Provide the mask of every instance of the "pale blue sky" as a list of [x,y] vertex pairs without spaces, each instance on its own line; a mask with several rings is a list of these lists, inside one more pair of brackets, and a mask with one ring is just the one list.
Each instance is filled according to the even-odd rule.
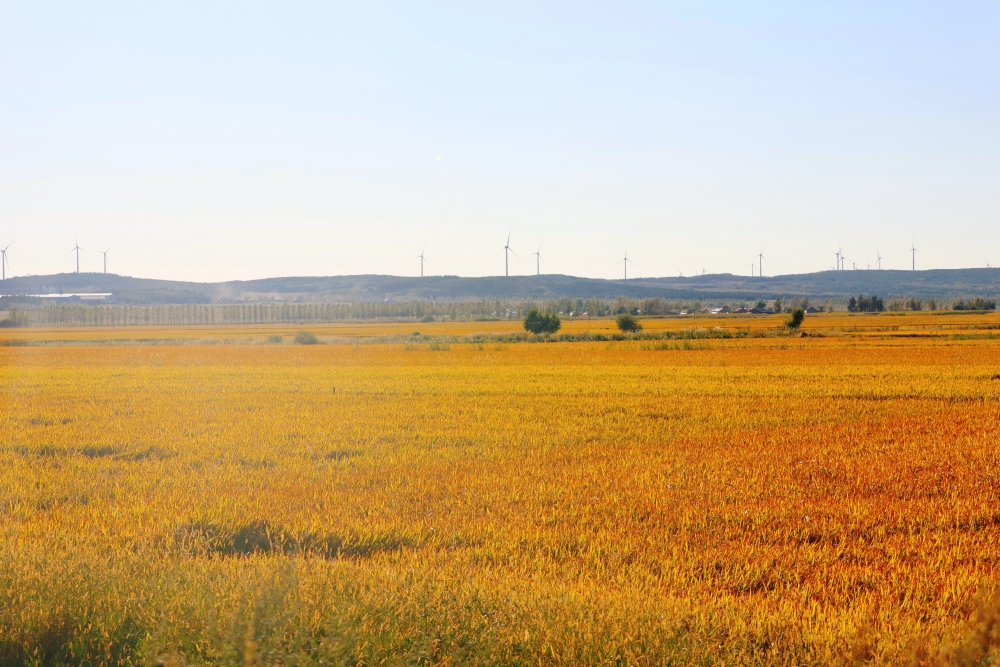
[[[908,268],[911,236],[920,250],[918,268],[1000,265],[1000,6],[993,3],[476,3],[212,4],[0,4],[0,245],[12,241],[10,267],[16,275],[71,271],[74,234],[89,251],[113,245],[108,269],[132,275],[201,280],[354,273],[416,274],[425,243],[429,272],[468,275],[502,274],[506,232],[522,261],[512,263],[512,273],[534,273],[533,251],[542,243],[543,271],[617,278],[626,245],[637,276],[750,271],[751,256],[763,247],[766,275],[829,269],[838,246],[862,269],[881,251],[884,268]],[[82,269],[99,270],[100,254],[84,253]]]

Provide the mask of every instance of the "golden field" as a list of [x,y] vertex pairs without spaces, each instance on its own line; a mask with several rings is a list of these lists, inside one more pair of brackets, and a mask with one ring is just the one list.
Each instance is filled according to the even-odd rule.
[[[558,664],[659,665],[991,664],[998,641],[996,591],[1000,559],[1000,344],[987,333],[955,337],[959,329],[997,326],[996,315],[927,315],[809,318],[806,324],[826,336],[676,341],[427,345],[83,344],[140,329],[20,330],[2,335],[46,344],[0,348],[0,664]],[[496,323],[419,324],[311,326],[321,336],[504,332]],[[181,327],[144,332],[140,338],[233,338],[233,332]],[[702,318],[702,326],[747,326],[748,318]],[[647,331],[695,319],[644,320]],[[296,331],[256,326],[249,338]]]
[[[303,327],[324,339],[337,341],[406,336],[414,332],[433,337],[467,337],[482,334],[491,336],[524,333],[520,318],[488,321],[420,322],[344,322],[293,324],[130,326],[33,327],[25,329],[0,329],[0,344],[12,340],[58,343],[114,341],[119,342],[199,341],[214,342],[221,341],[244,342],[260,341],[271,335],[292,336]],[[1000,330],[1000,314],[971,311],[921,311],[917,312],[872,314],[838,312],[809,315],[801,328],[807,332],[844,336],[898,337],[905,335],[936,335],[974,330]],[[644,331],[652,334],[695,329],[774,333],[782,328],[788,315],[719,315],[678,316],[641,319]],[[563,318],[560,333],[578,334],[583,333],[609,334],[618,332],[614,318]]]

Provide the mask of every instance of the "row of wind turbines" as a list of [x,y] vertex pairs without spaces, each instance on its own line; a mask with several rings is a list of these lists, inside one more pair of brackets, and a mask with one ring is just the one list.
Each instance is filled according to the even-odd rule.
[[[13,241],[0,251],[0,280],[6,281],[6,269],[9,268],[9,262],[7,258],[7,251],[13,243]],[[74,247],[65,254],[76,253],[76,268],[75,273],[80,273],[80,251],[84,250],[79,246],[78,237],[75,241]],[[103,251],[91,251],[103,255],[103,273],[107,274],[107,255],[114,246],[114,245]]]
[[[519,260],[521,259],[514,250],[510,247],[510,231],[507,240],[502,248],[505,253],[505,277],[509,277],[509,255],[512,254]],[[426,244],[420,254],[413,258],[420,258],[420,276],[424,278],[424,269]],[[624,268],[624,279],[627,280],[627,269],[629,263],[635,264],[628,257],[626,248],[624,259],[615,264],[623,264]],[[536,256],[536,275],[540,275],[540,262],[541,258],[540,249],[542,244],[539,244],[538,249],[533,253],[528,254]]]
[[[830,268],[834,270],[844,270],[844,266],[847,260],[843,253],[844,246],[841,246],[838,250],[833,252],[836,258],[836,266]],[[920,252],[911,241],[911,248],[909,251],[911,254],[911,270],[915,271],[915,254]],[[877,262],[877,270],[881,270],[881,258],[880,251],[876,248]],[[852,261],[852,268],[857,271],[857,266],[856,262]],[[867,269],[872,269],[868,264]],[[986,267],[989,268],[988,262]]]
[[[763,277],[763,263],[766,259],[763,254],[763,249],[753,257],[758,263],[751,263],[751,277]],[[510,246],[510,238],[511,234],[509,231],[507,240],[502,248],[505,254],[505,277],[509,277],[509,255],[513,254],[520,261],[520,257]],[[843,253],[844,245],[832,253],[836,256],[836,267],[829,267],[833,270],[845,270],[846,257]],[[623,279],[627,280],[627,271],[629,264],[636,265],[628,256],[626,247],[624,258],[614,265],[622,264],[623,268]],[[420,254],[413,258],[420,258],[420,276],[424,278],[424,269],[426,244]],[[536,256],[536,275],[540,275],[540,263],[541,257],[540,250],[542,243],[535,252],[528,254]],[[911,241],[911,269],[915,272],[915,254],[919,252]],[[881,270],[881,262],[882,258],[878,249],[876,249],[877,261],[877,270]],[[852,262],[853,269],[857,270],[856,262]],[[702,275],[706,274],[703,267]],[[988,262],[986,268],[990,268]],[[871,269],[870,264],[867,269]]]
[[[767,260],[762,250],[753,257],[757,263],[751,263],[751,277],[763,277],[763,262]],[[509,231],[507,239],[502,248],[505,254],[505,277],[509,277],[509,255],[513,254],[519,261],[520,258],[510,245],[511,232]],[[0,280],[6,280],[6,270],[10,265],[6,255],[13,241],[0,251]],[[830,269],[840,271],[845,270],[847,259],[843,253],[844,245],[832,252],[836,259],[836,264]],[[615,267],[621,263],[623,270],[623,277],[626,281],[629,264],[636,265],[628,256],[627,247],[623,259],[615,263]],[[76,253],[76,273],[80,273],[80,248],[77,237],[73,248],[65,254]],[[103,255],[103,273],[107,273],[107,255],[115,246],[113,245],[104,251],[91,251]],[[420,276],[424,277],[425,258],[426,244],[420,254],[413,258],[420,258]],[[536,275],[540,275],[541,243],[535,252],[528,254],[536,256]],[[911,241],[911,269],[915,272],[915,255],[920,252]],[[880,251],[876,248],[877,262],[877,269],[881,271],[881,258]],[[853,270],[857,270],[857,263],[852,261]],[[706,272],[703,267],[702,274]],[[990,268],[989,262],[986,268]],[[868,269],[872,269],[869,263]]]

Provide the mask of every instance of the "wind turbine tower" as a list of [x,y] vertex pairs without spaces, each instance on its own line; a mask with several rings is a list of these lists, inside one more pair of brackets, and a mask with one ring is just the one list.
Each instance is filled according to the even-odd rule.
[[505,255],[505,277],[509,277],[509,253],[513,253],[518,260],[519,258],[509,245],[510,237],[510,232],[509,230],[508,238],[506,243],[504,247]]
[[78,237],[75,242],[75,246],[70,252],[76,251],[76,273],[78,274],[80,273],[79,258],[79,252],[81,249],[78,244]]
[[758,276],[763,278],[762,268],[762,264],[765,258],[763,257],[762,252],[762,248],[759,254]]
[[623,260],[624,270],[624,280],[628,281],[627,280],[627,267],[630,262],[634,265],[634,263],[627,256],[627,249],[626,247],[625,255]]
[[536,253],[530,253],[536,255],[536,275],[540,275],[540,250],[541,244],[540,244]]
[[915,271],[915,253],[919,251],[915,247],[911,240],[911,270]]
[[111,246],[113,247],[109,247],[107,250],[100,252],[103,256],[103,262],[104,274],[108,273],[107,272],[107,256],[108,252],[115,246]]
[[0,250],[0,271],[2,271],[2,280],[6,281],[6,276],[5,271],[9,264],[6,255],[7,249],[11,246],[12,242],[7,245],[7,247]]
[[877,249],[877,254],[878,270],[881,270],[881,259],[882,259],[878,250]]
[[421,254],[415,257],[420,258],[420,276],[424,278],[424,263],[425,259],[424,256],[424,252],[426,248],[426,244],[423,250],[422,248]]

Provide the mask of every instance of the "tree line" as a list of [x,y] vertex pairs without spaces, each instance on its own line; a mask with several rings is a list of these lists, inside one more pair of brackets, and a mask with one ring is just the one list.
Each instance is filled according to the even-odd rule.
[[[703,312],[704,307],[701,301],[672,301],[661,298],[635,299],[622,297],[615,299],[570,299],[523,301],[486,300],[463,302],[415,301],[411,302],[317,303],[262,302],[256,303],[161,305],[69,304],[22,308],[0,300],[0,309],[9,308],[8,317],[0,322],[0,326],[119,326],[301,324],[343,321],[431,321],[435,320],[466,321],[500,319],[521,319],[534,308],[540,316],[601,317],[624,315],[660,316]],[[887,302],[880,297],[859,295],[845,302],[849,312],[873,312],[948,308],[932,299],[926,302],[918,298],[895,298]],[[951,306],[956,310],[995,310],[997,301],[977,297],[956,302]],[[789,312],[809,306],[808,299],[796,297],[786,305],[780,298],[773,301],[776,312]],[[843,309],[845,301],[839,300],[836,309],[832,300],[818,310]],[[745,302],[727,304],[723,312],[742,306]],[[543,327],[551,328],[555,322],[550,322]]]

